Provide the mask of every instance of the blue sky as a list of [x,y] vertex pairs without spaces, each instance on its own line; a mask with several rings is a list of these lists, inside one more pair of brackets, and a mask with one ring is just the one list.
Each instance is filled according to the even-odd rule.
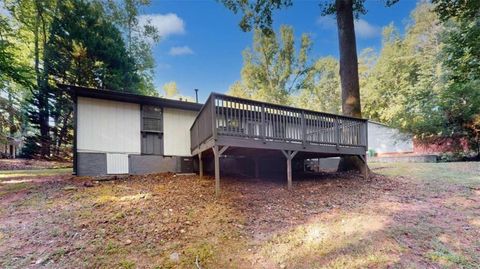
[[[182,95],[194,96],[194,87],[199,89],[200,101],[204,101],[211,91],[226,92],[231,84],[240,78],[240,72],[242,65],[242,51],[252,44],[252,33],[243,33],[238,26],[240,15],[234,15],[221,4],[214,0],[180,1],[170,1],[152,0],[152,4],[142,10],[143,19],[148,20],[159,29],[162,39],[154,48],[154,57],[156,61],[155,76],[156,89],[161,90],[164,83],[175,80]],[[275,29],[284,24],[294,26],[296,39],[303,33],[309,33],[314,43],[311,56],[320,57],[331,55],[338,57],[338,43],[335,21],[333,17],[321,17],[320,0],[304,1],[295,0],[293,6],[275,13],[274,20]],[[383,0],[366,0],[366,6],[369,12],[356,23],[357,47],[359,53],[363,48],[372,47],[377,50],[381,48],[381,28],[392,22],[402,30],[408,22],[410,12],[415,8],[417,0],[402,0],[394,6],[387,8],[383,6]]]

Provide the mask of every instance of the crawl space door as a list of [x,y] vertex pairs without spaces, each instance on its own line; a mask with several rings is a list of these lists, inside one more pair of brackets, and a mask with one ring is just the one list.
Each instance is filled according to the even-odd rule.
[[107,174],[128,174],[129,170],[129,161],[128,154],[119,154],[107,153]]

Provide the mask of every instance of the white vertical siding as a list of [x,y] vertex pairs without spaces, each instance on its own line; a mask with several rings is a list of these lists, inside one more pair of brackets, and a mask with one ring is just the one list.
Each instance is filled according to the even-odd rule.
[[164,108],[163,114],[164,116],[164,155],[179,156],[191,156],[190,143],[190,128],[192,125],[198,112],[167,108]]
[[77,150],[80,152],[99,152],[122,153],[140,153],[141,148],[140,129],[140,105],[136,104],[81,97],[78,98],[77,132]]
[[106,154],[107,164],[107,174],[128,174],[129,172],[129,163],[128,154],[120,154],[116,153],[112,154],[113,153],[108,153]]
[[369,121],[368,124],[368,148],[374,150],[378,153],[394,153],[409,152],[413,152],[413,142],[411,136],[400,133],[397,129],[391,128],[387,126]]

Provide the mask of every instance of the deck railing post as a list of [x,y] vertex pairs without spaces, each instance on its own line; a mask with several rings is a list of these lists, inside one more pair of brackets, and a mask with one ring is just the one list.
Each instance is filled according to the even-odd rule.
[[199,134],[200,130],[199,132],[199,127],[197,123],[195,127],[196,133],[196,138],[195,147],[196,147],[200,146],[200,139]]
[[363,130],[362,134],[363,136],[362,143],[365,147],[365,151],[368,151],[368,121],[364,121],[362,125],[364,130]]
[[305,146],[306,142],[306,128],[305,115],[305,111],[302,110],[301,117],[302,136],[302,145]]
[[335,116],[335,131],[334,129],[335,135],[336,148],[338,151],[339,147],[340,137],[339,121],[338,116]]
[[261,133],[263,142],[266,143],[266,129],[265,112],[265,106],[263,103],[261,106]]
[[211,113],[212,120],[211,118],[212,128],[212,136],[214,140],[217,140],[216,115],[216,96],[213,92],[211,95],[211,99],[209,100],[211,108]]

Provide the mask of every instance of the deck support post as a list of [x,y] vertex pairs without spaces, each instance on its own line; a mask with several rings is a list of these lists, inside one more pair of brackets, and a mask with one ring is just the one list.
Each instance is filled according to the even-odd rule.
[[215,182],[215,193],[217,197],[220,195],[220,164],[219,160],[220,156],[221,155],[227,150],[229,146],[224,146],[221,148],[220,149],[218,145],[214,145],[212,149],[213,149],[214,156]]
[[281,150],[282,154],[283,153],[287,160],[287,186],[290,191],[292,188],[292,168],[291,161],[295,156],[298,152],[299,151],[289,151],[291,150],[284,151],[286,150]]
[[367,180],[369,177],[369,170],[366,158],[366,155],[359,155],[359,158],[363,161],[364,165],[363,170],[363,174],[364,180]]
[[199,173],[200,179],[203,179],[203,165],[202,154],[201,150],[198,154],[199,162]]
[[215,179],[215,195],[218,196],[219,196],[220,192],[220,174],[219,153],[218,147],[216,144],[214,147],[213,145],[214,161]]

